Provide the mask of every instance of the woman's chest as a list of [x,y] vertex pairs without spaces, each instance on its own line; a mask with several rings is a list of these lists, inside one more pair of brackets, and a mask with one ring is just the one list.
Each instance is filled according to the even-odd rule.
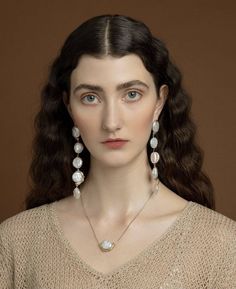
[[[100,227],[95,226],[91,227],[88,222],[74,222],[65,218],[61,218],[61,225],[64,236],[68,241],[71,247],[81,260],[96,271],[106,274],[113,271],[138,257],[138,256],[144,252],[162,237],[177,219],[178,215],[177,213],[162,218],[150,220],[145,223],[137,220],[137,222],[132,224],[124,233],[124,231],[128,226],[112,226],[108,223]],[[99,243],[104,240],[108,240],[114,243],[114,247],[111,251],[103,252],[99,247]]]

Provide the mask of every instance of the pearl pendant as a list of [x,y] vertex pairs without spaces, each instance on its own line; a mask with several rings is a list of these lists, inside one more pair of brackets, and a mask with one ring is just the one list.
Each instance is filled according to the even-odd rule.
[[110,240],[104,240],[100,243],[99,244],[99,248],[104,252],[110,251],[114,248],[115,244],[114,243],[109,241]]

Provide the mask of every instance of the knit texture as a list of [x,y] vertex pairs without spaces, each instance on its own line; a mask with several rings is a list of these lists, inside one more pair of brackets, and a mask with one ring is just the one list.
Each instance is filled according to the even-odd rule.
[[22,289],[121,289],[199,289],[203,288],[222,289],[236,289],[236,222],[229,218],[219,213],[194,202],[190,201],[175,221],[162,236],[155,240],[147,247],[142,250],[138,255],[109,273],[104,274],[94,269],[81,258],[72,247],[66,238],[59,223],[54,206],[56,202],[24,211],[7,219],[0,224],[0,289],[7,289],[13,288]]

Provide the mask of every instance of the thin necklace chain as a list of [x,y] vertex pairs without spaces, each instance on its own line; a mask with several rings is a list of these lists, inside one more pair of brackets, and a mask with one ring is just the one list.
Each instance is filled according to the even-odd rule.
[[[144,208],[147,203],[153,195],[155,191],[157,194],[159,190],[159,179],[158,177],[158,181],[156,185],[155,186],[156,189],[153,189],[150,195],[142,207],[135,216],[129,223],[128,225],[122,233],[120,237],[117,240],[115,244],[117,243],[128,229],[133,222],[141,212]],[[99,246],[99,241],[95,233],[94,229],[88,216],[84,207],[83,201],[82,198],[82,193],[80,198],[82,206],[85,216],[87,219],[89,223],[92,230],[94,236],[97,241],[97,242]]]

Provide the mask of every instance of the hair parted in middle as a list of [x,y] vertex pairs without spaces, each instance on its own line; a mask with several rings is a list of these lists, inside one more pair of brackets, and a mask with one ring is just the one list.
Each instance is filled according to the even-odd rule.
[[[43,87],[41,97],[41,107],[35,119],[35,135],[33,147],[33,157],[30,169],[30,174],[32,182],[32,186],[25,202],[27,209],[35,207],[61,199],[72,194],[74,186],[71,177],[73,173],[72,161],[74,157],[73,145],[74,141],[70,131],[74,124],[65,105],[63,97],[69,101],[70,89],[70,80],[71,74],[78,64],[81,56],[86,54],[99,58],[109,55],[113,57],[121,57],[133,53],[140,57],[146,69],[152,74],[158,97],[160,85],[167,84],[169,91],[167,99],[159,118],[160,128],[158,134],[159,142],[158,149],[160,156],[160,160],[158,164],[159,178],[161,182],[180,196],[188,200],[194,201],[215,210],[215,204],[212,185],[208,177],[202,172],[203,154],[195,139],[196,127],[190,115],[191,99],[182,86],[181,74],[179,70],[170,59],[168,50],[162,41],[152,35],[150,29],[142,22],[127,16],[116,14],[112,15],[102,15],[91,18],[84,22],[69,35],[55,60],[52,63],[47,83]],[[83,161],[83,171],[86,179],[90,165],[90,155],[86,147],[81,154]],[[147,154],[151,155],[151,148],[147,144]]]

